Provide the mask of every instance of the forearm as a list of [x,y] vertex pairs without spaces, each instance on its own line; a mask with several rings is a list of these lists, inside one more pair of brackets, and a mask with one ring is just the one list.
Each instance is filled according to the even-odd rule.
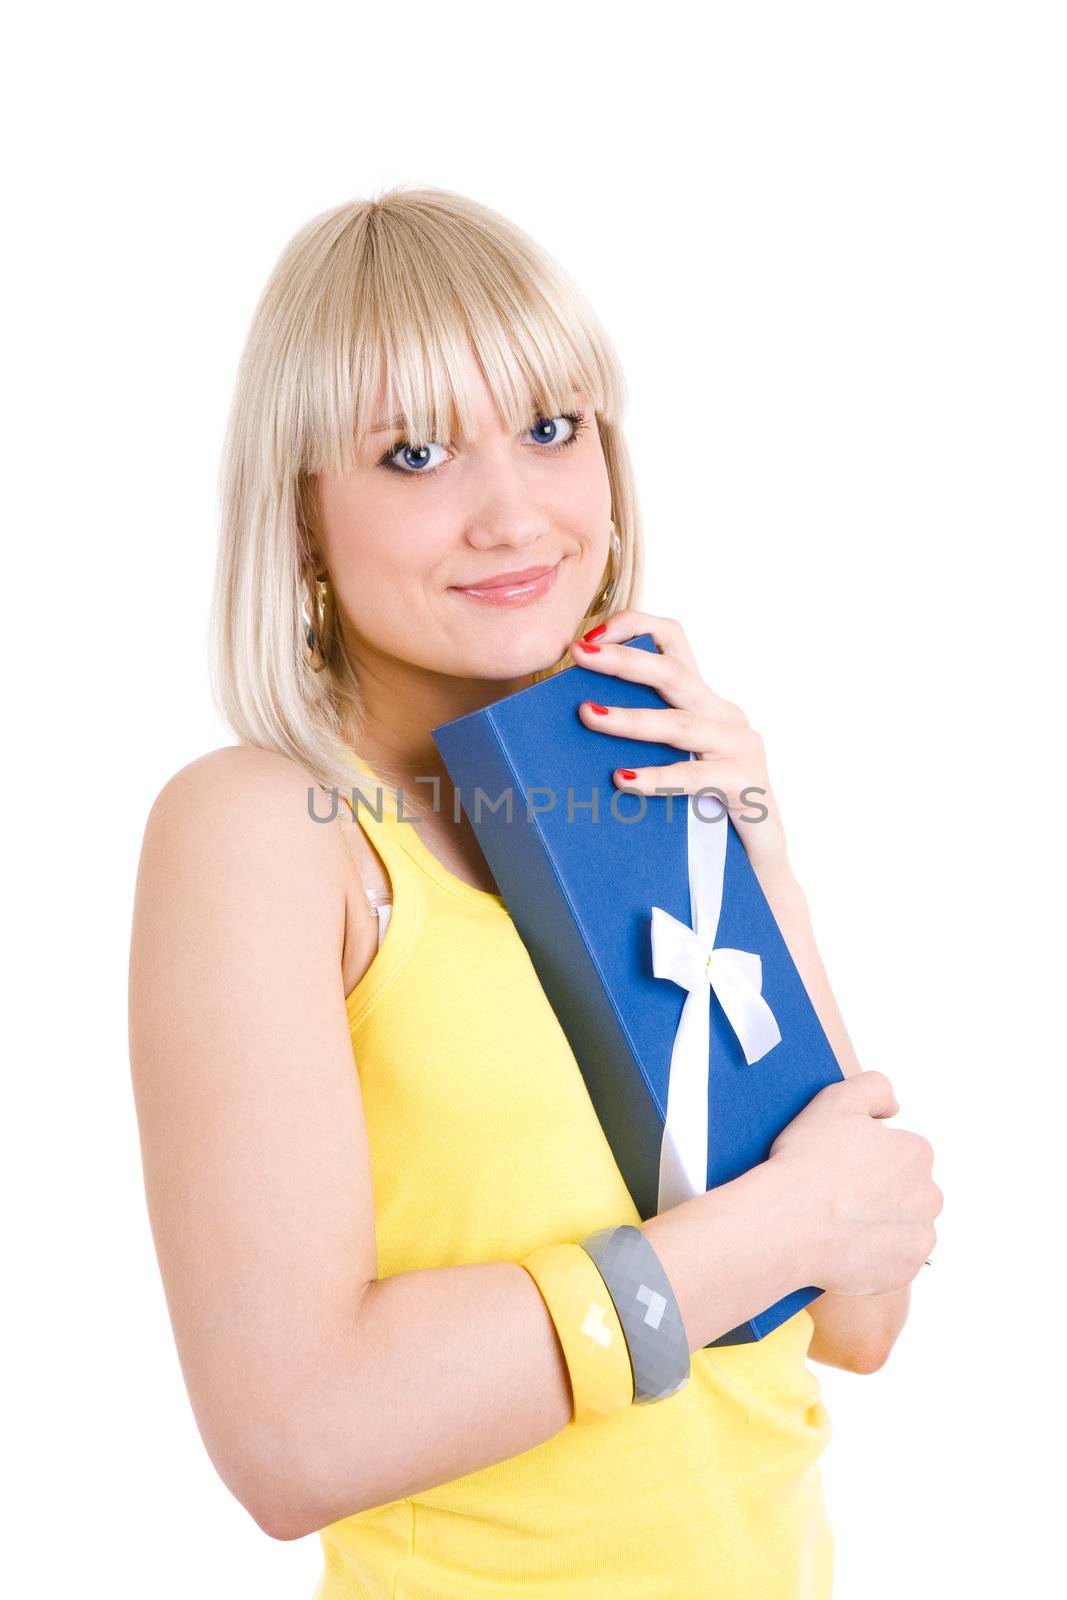
[[[550,1314],[534,1279],[517,1263],[491,1262],[402,1273],[372,1283],[365,1294],[350,1343],[307,1418],[298,1527],[306,1532],[368,1507],[388,1503],[502,1461],[542,1443],[570,1423],[574,1409],[569,1374]],[[774,1163],[765,1163],[740,1178],[641,1223],[675,1290],[691,1351],[712,1341],[801,1285],[795,1218]]]
[[[812,1359],[847,1371],[870,1372],[883,1363],[907,1318],[910,1306],[910,1284],[900,1290],[884,1295],[841,1296],[824,1292],[807,1307],[816,1325],[809,1353]],[[789,874],[760,881],[777,923],[844,1075],[848,1077],[862,1070],[838,1006],[816,943],[806,898],[797,880]]]
[[760,882],[774,917],[843,1074],[849,1076],[862,1070],[834,995],[817,946],[806,897],[797,879],[787,872],[775,876],[761,875]]
[[907,1284],[901,1290],[879,1295],[845,1296],[826,1292],[808,1305],[815,1324],[809,1354],[812,1360],[844,1370],[859,1373],[870,1373],[883,1364],[908,1316],[911,1285]]

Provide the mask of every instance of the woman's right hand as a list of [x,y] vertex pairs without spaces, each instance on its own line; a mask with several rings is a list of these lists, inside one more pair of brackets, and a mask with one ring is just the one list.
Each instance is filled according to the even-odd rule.
[[769,1161],[776,1162],[804,1216],[803,1230],[815,1286],[840,1295],[882,1294],[898,1290],[914,1279],[937,1241],[933,1221],[942,1209],[943,1194],[932,1178],[933,1147],[915,1132],[888,1127],[883,1120],[900,1111],[890,1081],[879,1071],[864,1071],[827,1086],[783,1129],[771,1146]]

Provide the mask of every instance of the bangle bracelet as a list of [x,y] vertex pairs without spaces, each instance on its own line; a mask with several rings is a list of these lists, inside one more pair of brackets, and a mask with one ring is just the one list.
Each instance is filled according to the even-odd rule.
[[630,1224],[596,1231],[580,1243],[592,1258],[606,1283],[625,1335],[633,1371],[634,1404],[645,1404],[668,1398],[686,1384],[691,1373],[690,1350],[680,1310],[660,1258],[644,1233]]
[[520,1262],[538,1285],[554,1322],[570,1375],[574,1405],[573,1422],[584,1423],[610,1416],[630,1406],[634,1399],[633,1374],[626,1339],[611,1295],[593,1258],[577,1243],[540,1246]]

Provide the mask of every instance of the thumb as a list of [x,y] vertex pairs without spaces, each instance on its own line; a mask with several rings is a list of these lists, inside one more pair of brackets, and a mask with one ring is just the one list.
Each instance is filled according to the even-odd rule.
[[852,1076],[848,1081],[856,1086],[857,1097],[861,1099],[863,1107],[870,1116],[878,1118],[890,1117],[896,1115],[900,1109],[890,1081],[886,1075],[876,1070],[866,1070]]

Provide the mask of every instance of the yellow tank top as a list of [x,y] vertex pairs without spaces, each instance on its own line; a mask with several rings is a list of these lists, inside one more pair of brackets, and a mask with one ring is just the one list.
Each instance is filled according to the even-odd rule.
[[[319,1532],[326,1563],[313,1600],[494,1600],[514,1596],[600,1600],[829,1600],[834,1539],[825,1514],[819,1458],[830,1437],[830,1420],[806,1357],[814,1325],[804,1308],[760,1342],[694,1351],[689,1382],[671,1398],[583,1426],[571,1423],[539,1446],[445,1484],[337,1521]],[[347,1000],[347,1013],[370,1141],[379,1275],[494,1260],[519,1261],[538,1245],[580,1239],[601,1227],[641,1221],[596,1116],[577,1063],[501,897],[459,880],[428,848],[413,823],[398,817],[383,783],[382,821],[374,817],[379,781],[363,762],[368,778],[355,812],[392,878],[392,902],[373,961]]]

